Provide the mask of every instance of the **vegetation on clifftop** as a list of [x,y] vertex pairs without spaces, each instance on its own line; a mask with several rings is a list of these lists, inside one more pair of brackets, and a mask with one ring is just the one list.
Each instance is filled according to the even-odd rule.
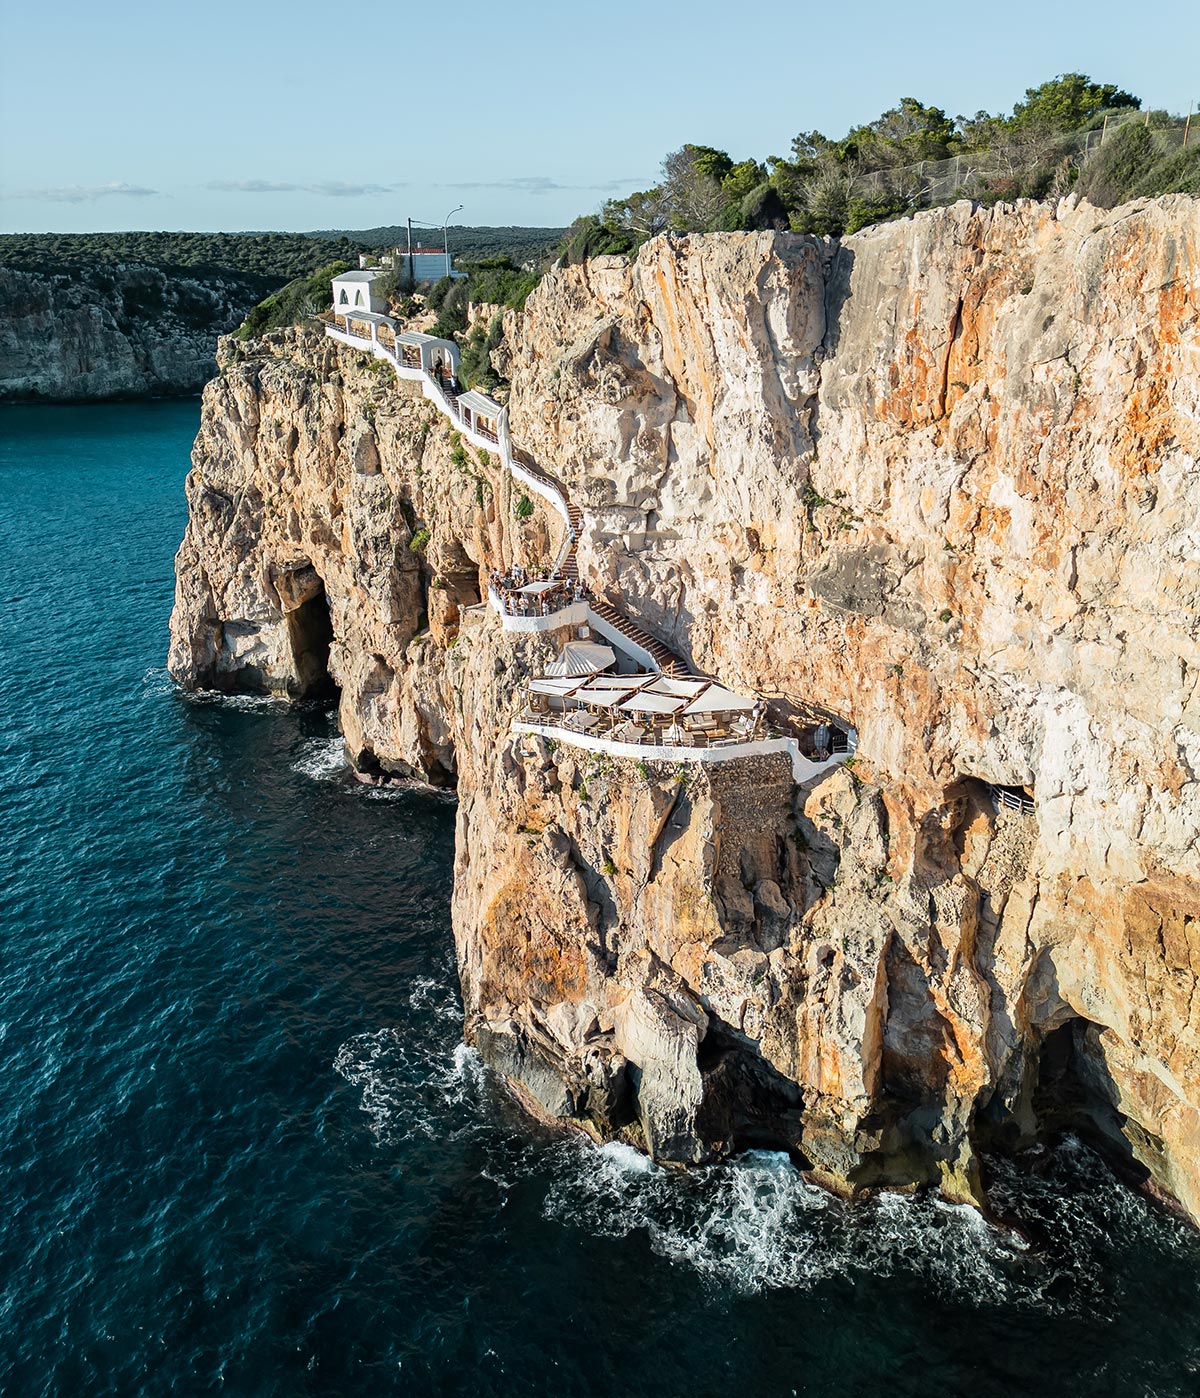
[[1193,123],[1188,149],[1183,149],[1183,122],[1163,112],[1143,112],[1140,99],[1113,84],[1095,83],[1085,74],[1067,73],[1028,90],[1008,116],[980,112],[955,118],[912,97],[834,140],[815,130],[796,135],[789,156],[736,161],[727,153],[709,146],[687,145],[665,157],[660,184],[605,203],[599,214],[578,219],[567,232],[560,251],[569,263],[603,253],[630,253],[656,233],[776,228],[837,236],[920,209],[968,197],[987,203],[1022,197],[1058,197],[1076,190],[1105,208],[1135,196],[1200,191],[1200,123]]
[[164,232],[0,234],[0,264],[27,270],[55,270],[61,267],[121,263],[135,263],[160,267],[165,270],[232,271],[253,275],[278,284],[313,271],[339,256],[348,256],[349,244],[343,241],[319,241],[302,234],[282,233],[244,234]]
[[253,307],[236,333],[242,339],[256,337],[269,330],[292,324],[307,316],[318,314],[328,310],[331,302],[330,285],[332,278],[351,268],[351,262],[340,259],[318,269],[309,276],[294,280]]

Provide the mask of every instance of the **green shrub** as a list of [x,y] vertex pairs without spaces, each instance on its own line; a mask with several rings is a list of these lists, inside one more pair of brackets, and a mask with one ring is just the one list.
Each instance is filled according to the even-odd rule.
[[1125,193],[1156,160],[1157,152],[1151,132],[1139,123],[1123,126],[1101,147],[1082,169],[1076,186],[1080,195],[1099,207],[1110,208],[1123,201]]
[[514,512],[519,519],[527,519],[533,515],[535,507],[530,499],[527,495],[522,494],[515,503],[514,508]]
[[410,551],[421,554],[426,552],[431,539],[431,532],[428,527],[422,526],[413,534],[409,546]]
[[506,382],[494,370],[491,360],[492,351],[499,347],[503,338],[503,319],[501,313],[496,313],[486,330],[482,324],[474,325],[462,355],[460,367],[461,376],[468,386],[492,392]]
[[269,330],[292,324],[306,316],[328,310],[332,303],[331,279],[350,268],[349,262],[334,262],[317,270],[309,276],[296,279],[252,308],[237,333],[240,339],[255,338]]

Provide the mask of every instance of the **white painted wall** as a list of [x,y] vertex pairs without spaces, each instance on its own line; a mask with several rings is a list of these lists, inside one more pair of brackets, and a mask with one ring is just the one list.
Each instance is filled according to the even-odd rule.
[[375,291],[376,278],[369,282],[353,279],[344,275],[333,279],[332,284],[334,312],[357,309],[385,313],[387,309],[386,300]]

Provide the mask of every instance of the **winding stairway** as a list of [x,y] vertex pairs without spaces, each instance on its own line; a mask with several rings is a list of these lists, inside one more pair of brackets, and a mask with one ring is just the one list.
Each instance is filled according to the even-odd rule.
[[[607,601],[590,595],[587,608],[593,616],[629,641],[650,657],[661,673],[683,675],[691,672],[683,660],[661,641],[647,632],[623,612]],[[568,523],[567,535],[556,563],[556,569],[572,584],[580,580],[576,547],[584,522],[583,512],[570,498],[563,486],[538,465],[525,450],[514,445],[511,449],[513,459],[526,473],[536,478],[562,502]]]
[[[564,537],[552,567],[573,585],[580,580],[576,548],[584,523],[583,511],[571,501],[563,485],[539,466],[526,451],[513,445],[508,433],[507,410],[483,396],[495,410],[497,435],[481,432],[475,419],[462,411],[455,394],[445,389],[429,368],[400,360],[395,349],[379,339],[379,323],[395,327],[386,317],[374,313],[356,318],[368,323],[367,333],[349,331],[349,323],[356,313],[346,312],[341,326],[336,319],[323,318],[326,335],[351,348],[368,352],[392,365],[398,379],[420,382],[423,395],[475,446],[498,454],[504,469],[534,493],[546,498],[565,523]],[[653,752],[670,760],[723,761],[759,753],[787,752],[796,783],[808,782],[854,754],[858,735],[852,728],[845,730],[845,746],[823,760],[813,760],[802,753],[796,736],[769,736],[765,739],[700,747],[650,748],[574,731],[569,739],[578,746],[638,758]],[[612,603],[586,593],[586,618],[598,635],[620,647],[623,639],[636,660],[665,675],[688,676],[690,671],[683,659]],[[515,731],[541,732],[539,725],[513,721]],[[506,627],[510,623],[502,602],[490,593]],[[449,342],[422,335],[421,339],[458,352]]]

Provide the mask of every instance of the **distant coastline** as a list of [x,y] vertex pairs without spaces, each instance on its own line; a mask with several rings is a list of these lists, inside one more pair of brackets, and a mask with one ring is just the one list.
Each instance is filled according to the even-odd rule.
[[262,279],[232,272],[171,271],[139,264],[98,265],[39,271],[0,267],[0,401],[18,403],[76,403],[196,396],[215,371],[216,337],[236,327],[263,293]]

